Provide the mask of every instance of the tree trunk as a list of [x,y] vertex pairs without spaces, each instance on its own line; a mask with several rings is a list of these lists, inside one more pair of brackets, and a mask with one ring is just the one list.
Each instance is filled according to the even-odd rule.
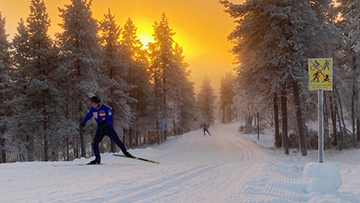
[[324,93],[324,115],[323,113],[324,119],[324,138],[325,136],[324,143],[324,149],[329,148],[329,142],[325,142],[328,141],[329,141],[329,111],[327,99],[326,99],[328,94],[327,94],[325,90]]
[[133,135],[132,129],[130,126],[129,131],[129,147],[132,148],[133,147],[132,144],[133,138],[132,133]]
[[[78,137],[78,136],[74,134],[73,140],[74,142],[74,147],[73,145],[74,151],[74,158],[78,158],[80,157],[79,154],[79,145],[78,140],[79,142]],[[82,133],[81,131],[80,133]]]
[[223,105],[222,108],[222,123],[225,123],[225,105]]
[[360,141],[360,119],[357,119],[357,141]]
[[232,114],[231,105],[227,105],[226,111],[227,113],[227,123],[230,123],[232,120]]
[[286,91],[284,90],[282,90],[281,95],[281,102],[282,120],[282,147],[284,151],[285,154],[289,155],[289,142],[287,126],[287,104]]
[[69,161],[70,161],[70,154],[69,143],[69,139],[70,138],[66,137],[66,160]]
[[[86,155],[85,149],[84,136],[82,128],[80,128],[80,137],[81,157],[85,157]],[[81,102],[80,100],[79,107],[79,112],[82,113],[82,109]],[[81,118],[79,118],[79,123],[78,121],[79,125],[81,122]]]
[[357,112],[356,103],[358,99],[357,89],[358,85],[357,80],[358,82],[357,65],[357,59],[355,51],[352,51],[353,57],[353,64],[352,83],[352,91],[351,110],[352,124],[353,142],[353,147],[357,146],[356,145],[357,136],[356,133],[356,128],[357,122],[356,124]]
[[[84,140],[84,135],[82,130],[80,133],[80,143],[81,157],[86,157],[85,145]],[[79,155],[79,153],[77,153],[77,158]]]
[[303,122],[301,108],[300,100],[299,91],[298,85],[296,81],[293,81],[293,92],[294,100],[296,111],[296,116],[298,128],[299,135],[300,141],[300,145],[302,157],[307,155],[306,138]]
[[135,137],[135,147],[139,147],[139,134],[138,130],[137,125],[136,123],[134,127]]
[[44,161],[48,161],[49,160],[48,153],[48,141],[46,132],[44,132],[43,141],[44,139]]
[[0,142],[1,156],[0,163],[4,163],[8,162],[6,161],[6,157],[5,142],[5,138],[4,140],[1,136],[0,138]]
[[340,141],[339,150],[342,150],[343,148],[343,138],[344,136],[342,126],[340,119],[339,112],[337,111],[336,110],[337,116],[339,119],[338,119],[340,134]]
[[[352,126],[353,142],[351,143],[355,144],[353,146],[354,148],[356,144],[356,140],[355,125],[356,125],[355,120],[356,122],[355,117],[355,96],[356,98],[355,93],[356,95],[355,90],[355,84],[354,80],[352,86],[352,90],[351,107],[351,116]],[[352,74],[353,76],[353,81],[354,79],[354,74]]]
[[27,150],[28,155],[26,160],[24,161],[34,161],[35,159],[35,155],[34,151],[35,149],[34,145],[35,145],[33,136],[27,135],[26,137],[27,147],[28,152]]
[[278,104],[277,99],[278,101],[278,97],[276,93],[275,92],[273,96],[274,112],[274,120],[275,136],[275,146],[278,148],[282,147],[281,146],[281,141],[279,131],[279,119]]
[[43,116],[45,117],[43,125],[43,130],[44,136],[43,134],[44,154],[44,161],[48,161],[49,157],[48,156],[48,145],[47,130],[47,121],[46,114],[46,110],[44,107],[43,112]]
[[[66,155],[67,161],[70,161],[70,140],[69,136],[71,135],[66,135]],[[67,121],[69,118],[69,104],[70,106],[69,102],[66,102],[65,107],[65,117]],[[66,89],[65,91],[67,94],[68,96],[68,93]],[[82,127],[80,127],[80,131],[82,131]],[[74,141],[73,143],[73,148],[74,146]]]
[[334,94],[332,94],[329,98],[330,102],[331,116],[332,124],[332,128],[334,140],[334,143],[333,143],[336,147],[337,143],[337,138],[336,121],[336,114],[337,116],[336,109],[336,105],[333,100],[333,98],[332,100]]
[[343,129],[342,132],[342,146],[344,143],[343,144],[344,139],[345,135],[346,137],[346,126],[344,121],[344,117],[342,109],[342,105],[340,97],[336,87],[334,88],[335,90],[335,92],[337,95],[339,103],[340,114],[339,118],[339,122],[342,122]]

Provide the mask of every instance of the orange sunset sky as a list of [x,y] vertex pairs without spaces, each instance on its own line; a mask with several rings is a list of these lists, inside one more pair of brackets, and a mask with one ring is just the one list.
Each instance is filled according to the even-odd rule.
[[[92,7],[93,17],[99,21],[103,19],[104,14],[110,8],[112,13],[116,18],[116,23],[122,27],[128,18],[131,18],[138,29],[137,34],[140,40],[145,44],[152,41],[153,27],[154,23],[161,20],[161,15],[164,11],[169,20],[169,25],[175,33],[174,39],[184,50],[185,60],[189,65],[188,69],[192,71],[189,79],[194,82],[197,92],[206,73],[209,77],[213,88],[216,94],[219,94],[220,81],[226,72],[233,70],[236,66],[234,63],[234,55],[229,51],[233,45],[227,40],[227,36],[235,27],[234,20],[227,13],[223,12],[224,8],[217,0],[92,0]],[[6,31],[9,35],[8,40],[11,41],[18,25],[20,18],[27,19],[29,11],[30,0],[0,0],[0,11],[2,15],[6,20]],[[49,34],[52,38],[56,32],[63,32],[58,25],[61,20],[58,9],[70,4],[71,0],[44,0],[51,22],[51,26],[49,29]],[[233,3],[242,3],[246,0],[232,0]]]

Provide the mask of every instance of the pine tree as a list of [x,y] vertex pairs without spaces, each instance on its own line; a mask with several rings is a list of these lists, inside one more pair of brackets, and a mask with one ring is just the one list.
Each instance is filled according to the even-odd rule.
[[[164,121],[166,126],[169,126],[168,119],[169,115],[173,115],[172,117],[177,117],[176,111],[176,107],[173,102],[172,94],[175,93],[169,77],[171,77],[171,71],[177,66],[174,62],[173,45],[174,44],[173,35],[175,34],[169,26],[168,18],[166,16],[163,12],[160,23],[155,22],[154,26],[154,43],[149,43],[149,55],[151,63],[150,68],[150,79],[154,85],[153,94],[154,94],[152,102],[153,110],[151,113],[154,117],[154,121]],[[165,129],[165,133],[167,133],[167,129]],[[169,120],[174,120],[171,118],[169,118]]]
[[258,94],[258,92],[250,91],[245,90],[247,89],[243,89],[241,85],[239,85],[240,78],[239,74],[236,78],[234,87],[233,88],[234,93],[233,98],[232,105],[231,107],[236,114],[240,116],[239,120],[242,120],[245,124],[241,130],[245,133],[254,133],[253,121],[255,120],[255,116],[257,112],[261,112],[265,114],[267,108],[268,107],[264,105],[264,101],[266,101],[266,97],[264,97],[264,94]]
[[149,81],[149,75],[147,71],[149,64],[146,54],[147,54],[146,50],[141,49],[143,45],[137,36],[137,29],[132,20],[129,18],[124,26],[122,33],[122,38],[121,43],[125,62],[128,67],[128,75],[125,80],[132,86],[130,93],[130,97],[137,101],[131,103],[131,111],[134,117],[131,129],[129,129],[130,144],[131,146],[134,139],[137,144],[140,137],[141,132],[148,128],[147,122],[149,114],[148,110],[149,100],[151,85]]
[[[40,0],[32,0],[30,6],[30,13],[27,19],[27,27],[22,20],[18,28],[18,33],[14,38],[13,42],[15,49],[14,57],[16,64],[15,74],[12,79],[18,87],[13,89],[14,96],[11,102],[15,110],[14,116],[17,126],[13,127],[17,138],[12,141],[19,144],[19,148],[26,148],[19,151],[25,151],[20,154],[24,160],[43,160],[45,161],[57,159],[56,151],[52,151],[53,157],[49,157],[49,146],[58,146],[57,142],[58,138],[56,137],[59,127],[58,123],[62,116],[59,106],[59,97],[57,83],[54,77],[57,68],[56,63],[56,53],[51,40],[47,33],[50,23],[44,2]],[[24,146],[20,145],[25,141]]]
[[7,39],[8,35],[6,32],[5,26],[6,22],[4,17],[3,19],[1,12],[0,13],[0,124],[0,163],[7,163],[6,150],[6,137],[5,133],[9,133],[9,124],[7,123],[11,114],[11,110],[10,106],[6,103],[10,98],[10,89],[12,84],[10,82],[10,77],[11,65],[12,61],[10,57],[10,44]]
[[129,18],[126,22],[124,26],[124,30],[122,32],[122,38],[121,42],[124,47],[124,51],[126,56],[134,61],[138,61],[141,54],[142,49],[143,45],[139,38],[138,40],[137,33],[137,28],[134,24],[132,20]]
[[175,84],[179,89],[179,93],[177,103],[179,107],[180,112],[179,119],[175,125],[177,130],[175,134],[182,134],[183,131],[187,132],[191,130],[197,129],[200,124],[198,120],[200,113],[199,107],[197,104],[196,100],[194,87],[194,83],[189,80],[188,77],[191,73],[190,70],[187,70],[188,64],[184,62],[183,50],[177,43],[174,50],[175,52],[175,61],[179,66],[177,71],[174,76],[175,76]]
[[200,109],[203,121],[203,122],[200,123],[205,123],[209,125],[214,124],[215,118],[214,114],[215,110],[215,104],[216,96],[214,95],[214,91],[211,85],[210,80],[206,74],[203,80],[200,91],[197,96],[197,100],[199,104]]
[[89,3],[85,0],[71,0],[71,4],[59,9],[62,20],[60,26],[65,31],[57,34],[58,42],[60,50],[60,60],[62,61],[63,67],[67,75],[66,81],[64,81],[62,94],[66,101],[63,107],[66,111],[65,116],[73,123],[67,127],[70,131],[69,138],[73,144],[74,156],[78,158],[80,150],[79,144],[81,148],[81,156],[86,156],[85,146],[85,142],[90,143],[89,137],[85,137],[80,129],[80,140],[76,132],[81,121],[89,108],[89,102],[88,97],[95,94],[101,98],[103,92],[103,88],[99,86],[99,79],[101,60],[103,53],[99,45],[97,21],[92,17],[91,6],[91,0]]
[[[360,6],[360,0],[339,0],[338,2],[340,3],[339,8],[341,16],[341,20],[338,24],[338,26],[343,32],[346,38],[346,43],[343,47],[343,53],[340,57],[342,70],[339,74],[343,74],[341,82],[345,82],[349,84],[345,85],[338,85],[341,90],[340,94],[342,94],[341,98],[351,98],[350,106],[347,110],[351,112],[352,130],[354,136],[352,142],[353,144],[360,140],[360,109],[357,104],[359,99],[360,90],[358,81],[360,76],[360,64],[359,60],[360,56],[360,41],[359,37],[360,33],[360,16],[359,12]],[[343,95],[347,91],[349,96]],[[352,87],[347,89],[341,88],[342,87]],[[357,129],[357,132],[354,131]]]
[[162,17],[160,22],[155,22],[154,26],[154,43],[149,43],[149,50],[150,54],[149,56],[151,61],[150,70],[150,78],[154,86],[154,112],[152,112],[156,120],[166,118],[169,106],[167,104],[167,96],[168,90],[167,79],[168,75],[167,75],[169,67],[172,65],[171,63],[173,56],[173,50],[172,46],[174,42],[173,38],[172,38],[175,33],[170,28],[168,24],[168,19],[163,12]]
[[[21,18],[17,28],[17,33],[15,33],[12,43],[14,49],[13,53],[14,63],[13,71],[11,73],[11,79],[14,85],[11,88],[11,101],[9,101],[9,106],[13,109],[14,115],[13,113],[10,129],[11,132],[13,132],[8,140],[7,146],[11,149],[14,157],[18,154],[17,160],[24,161],[34,160],[34,156],[32,152],[34,151],[33,141],[30,137],[30,127],[29,129],[20,121],[21,117],[17,116],[20,111],[20,107],[17,103],[22,103],[21,97],[25,96],[27,85],[28,87],[28,81],[26,69],[27,64],[28,40],[29,37],[25,23]],[[24,122],[27,120],[24,118]]]
[[[109,9],[107,14],[104,15],[104,19],[100,22],[101,42],[102,47],[104,54],[103,61],[103,65],[101,68],[102,75],[100,85],[105,87],[105,91],[104,95],[108,98],[107,100],[112,108],[115,116],[114,118],[116,123],[115,128],[122,131],[124,127],[125,128],[129,128],[132,119],[132,115],[129,103],[134,102],[127,93],[129,92],[131,88],[126,81],[126,78],[128,74],[128,68],[121,49],[121,45],[119,41],[121,32],[120,27],[116,24],[115,20],[115,16],[111,14]],[[115,152],[115,146],[113,143],[110,151]]]
[[231,122],[232,118],[232,112],[233,112],[231,108],[233,101],[234,92],[233,88],[235,85],[235,77],[232,72],[227,72],[224,77],[221,78],[220,93],[220,108],[221,108],[223,112],[222,121],[223,123],[230,122]]
[[[163,12],[160,23],[155,22],[154,27],[154,43],[149,43],[149,55],[151,63],[150,68],[150,79],[154,86],[154,93],[152,106],[153,110],[152,115],[158,120],[165,120],[165,125],[176,134],[178,129],[187,126],[186,128],[190,127],[189,122],[193,122],[195,118],[189,118],[185,118],[183,108],[185,103],[188,104],[194,96],[190,95],[194,85],[187,78],[189,73],[186,69],[187,65],[183,60],[184,56],[182,56],[182,48],[174,41],[173,37],[175,33],[169,26],[169,20]],[[189,99],[189,102],[184,100]],[[187,98],[184,96],[190,96]]]

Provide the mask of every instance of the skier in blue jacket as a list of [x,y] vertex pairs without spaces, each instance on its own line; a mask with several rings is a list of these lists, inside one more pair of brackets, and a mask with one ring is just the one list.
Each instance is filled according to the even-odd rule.
[[93,116],[98,124],[97,129],[93,143],[93,148],[95,156],[95,160],[92,161],[88,164],[99,164],[101,163],[101,159],[99,149],[99,144],[105,135],[109,136],[111,140],[113,140],[120,148],[124,155],[128,156],[129,157],[133,157],[126,149],[124,145],[120,140],[117,134],[114,129],[113,124],[113,114],[110,108],[107,106],[101,103],[99,98],[95,96],[94,96],[90,98],[91,104],[92,102],[92,107],[84,119],[81,124],[81,126],[85,126],[86,122],[92,118]]

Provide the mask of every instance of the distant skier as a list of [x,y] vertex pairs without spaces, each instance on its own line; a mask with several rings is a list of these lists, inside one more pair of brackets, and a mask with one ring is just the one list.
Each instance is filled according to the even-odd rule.
[[99,149],[99,144],[105,135],[106,135],[118,145],[125,156],[129,157],[133,157],[126,149],[124,145],[120,140],[117,134],[114,129],[113,124],[113,115],[111,109],[107,106],[101,103],[99,98],[95,96],[94,96],[90,98],[91,104],[92,102],[92,107],[89,111],[84,119],[81,124],[81,127],[85,126],[86,122],[94,116],[95,119],[97,123],[98,124],[96,133],[93,142],[93,149],[95,156],[95,160],[92,161],[88,164],[99,164],[101,163],[101,159]]
[[205,124],[207,123],[205,123],[200,126],[203,128],[204,135],[205,137],[205,132],[206,132],[210,135],[211,135],[209,131],[208,130],[209,127]]

